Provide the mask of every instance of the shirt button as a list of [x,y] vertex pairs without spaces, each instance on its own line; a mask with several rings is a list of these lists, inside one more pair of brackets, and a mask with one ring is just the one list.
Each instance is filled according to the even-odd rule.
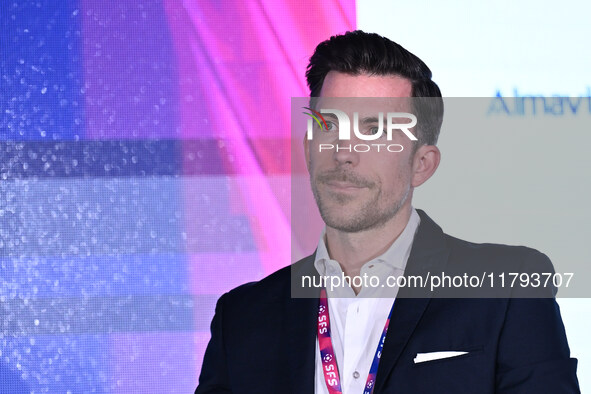
[[354,371],[356,372],[353,372],[353,375],[354,379],[358,379],[360,377],[360,373],[358,371]]

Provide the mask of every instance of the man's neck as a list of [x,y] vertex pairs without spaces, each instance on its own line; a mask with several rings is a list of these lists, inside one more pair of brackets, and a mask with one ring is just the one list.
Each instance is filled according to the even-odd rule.
[[362,266],[367,262],[383,254],[396,240],[404,230],[409,221],[412,207],[409,205],[404,207],[389,221],[379,228],[374,228],[355,233],[350,233],[344,232],[328,227],[326,229],[326,241],[327,249],[331,259],[338,261],[345,275],[352,278],[359,275]]

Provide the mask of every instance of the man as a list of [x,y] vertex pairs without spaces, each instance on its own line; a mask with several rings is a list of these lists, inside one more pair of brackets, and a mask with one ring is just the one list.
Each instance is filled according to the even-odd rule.
[[[358,277],[373,275],[383,283],[388,277],[478,271],[492,267],[500,271],[552,271],[548,257],[528,248],[486,244],[476,245],[446,235],[424,212],[415,210],[411,204],[414,189],[429,179],[438,167],[441,154],[435,145],[441,124],[442,108],[437,100],[430,107],[430,120],[420,123],[425,110],[412,103],[401,109],[417,113],[416,142],[399,132],[392,136],[392,141],[403,148],[396,152],[358,152],[350,147],[362,137],[337,142],[342,149],[322,152],[318,145],[336,136],[336,120],[326,116],[323,134],[303,140],[313,193],[326,227],[314,254],[257,282],[234,289],[219,299],[211,328],[213,333],[205,355],[197,393],[579,393],[575,359],[571,359],[560,314],[551,289],[538,293],[545,298],[515,298],[526,293],[503,293],[490,298],[456,298],[407,289],[361,286],[355,284],[303,290],[298,298],[302,277]],[[431,79],[431,72],[422,61],[397,44],[377,35],[357,31],[334,37],[320,44],[311,58],[307,73],[314,112],[324,105],[336,106],[340,98],[377,98],[390,105],[405,105],[392,97],[442,97],[437,86]],[[385,120],[360,111],[359,117],[362,133],[373,134]]]

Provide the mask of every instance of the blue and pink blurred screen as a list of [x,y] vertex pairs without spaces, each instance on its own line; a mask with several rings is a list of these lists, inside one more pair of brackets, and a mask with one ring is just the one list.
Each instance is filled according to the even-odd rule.
[[116,2],[93,0],[13,0],[0,3],[0,264],[0,393],[30,393],[185,393],[194,390],[209,335],[209,325],[218,295],[242,283],[258,279],[290,263],[290,97],[307,95],[304,73],[307,62],[316,44],[334,34],[356,28],[354,1],[242,1],[121,0]]

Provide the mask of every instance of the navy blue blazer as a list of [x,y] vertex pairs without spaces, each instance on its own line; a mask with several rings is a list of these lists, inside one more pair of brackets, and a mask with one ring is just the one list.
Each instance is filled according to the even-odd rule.
[[[513,293],[507,293],[507,297],[483,298],[412,297],[412,291],[401,287],[394,309],[378,370],[374,394],[413,393],[580,393],[576,373],[577,360],[571,357],[558,306],[551,293],[544,298],[515,298]],[[308,256],[294,265],[282,269],[260,281],[241,286],[225,294],[219,299],[211,326],[212,336],[206,351],[196,394],[217,393],[314,393],[316,322],[319,289],[309,298],[291,298],[292,276],[317,275],[313,265],[313,256]],[[438,271],[457,272],[494,266],[514,271],[529,266],[545,272],[553,268],[546,256],[530,248],[485,244],[474,244],[448,236],[424,212],[419,211],[421,222],[414,240],[405,275]],[[464,355],[414,364],[416,354],[449,350],[469,352]]]

